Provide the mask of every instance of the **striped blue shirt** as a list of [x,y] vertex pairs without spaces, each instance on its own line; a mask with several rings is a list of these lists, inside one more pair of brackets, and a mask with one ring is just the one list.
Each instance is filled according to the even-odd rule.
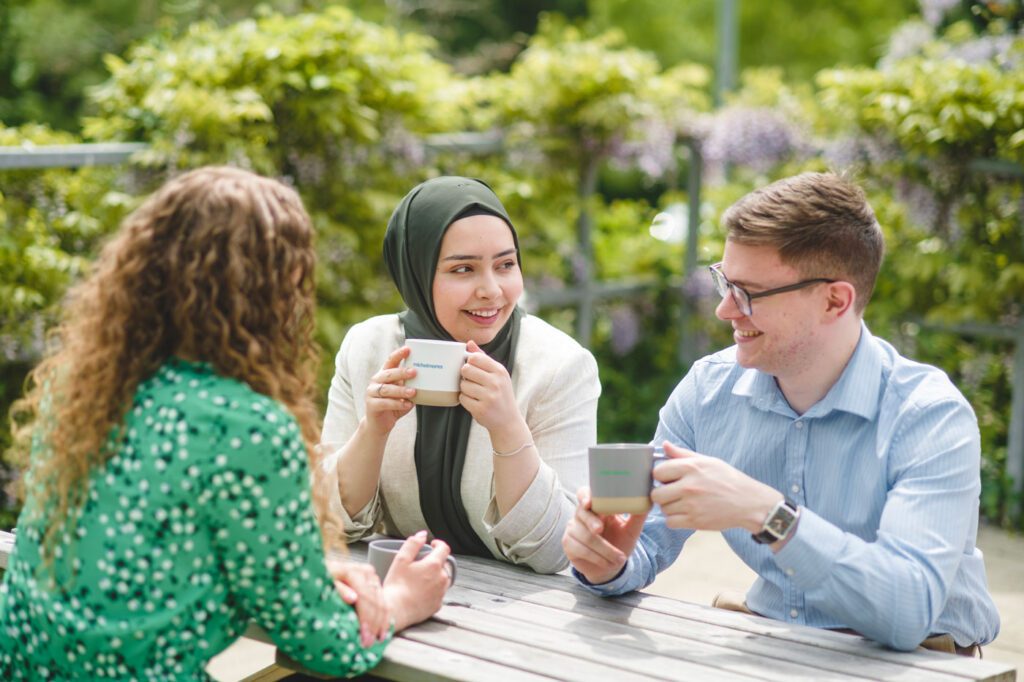
[[[907,360],[862,326],[861,338],[845,370],[826,396],[801,416],[792,410],[771,375],[736,364],[734,347],[696,362],[662,409],[654,444],[667,441],[722,460],[783,493],[801,506],[801,519],[794,535],[778,554],[753,541],[746,529],[732,529],[722,532],[730,547],[760,576],[745,596],[749,609],[774,619],[825,628],[851,628],[892,648],[910,650],[930,634],[951,633],[958,644],[987,643],[997,636],[1000,620],[988,590],[981,551],[976,546],[980,484],[980,443],[976,417],[967,401],[939,369]],[[658,507],[646,521],[641,539],[618,578],[588,589],[611,596],[646,587],[675,560],[692,530],[669,529]]]

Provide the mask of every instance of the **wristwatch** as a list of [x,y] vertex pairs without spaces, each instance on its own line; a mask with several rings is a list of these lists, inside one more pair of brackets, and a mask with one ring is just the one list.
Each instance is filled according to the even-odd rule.
[[767,517],[760,532],[751,535],[753,540],[760,544],[771,544],[784,539],[788,536],[795,526],[800,514],[798,505],[787,498],[776,504]]

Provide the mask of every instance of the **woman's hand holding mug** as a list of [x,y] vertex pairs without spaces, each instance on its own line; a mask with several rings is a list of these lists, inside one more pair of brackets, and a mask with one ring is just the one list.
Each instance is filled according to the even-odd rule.
[[432,549],[421,559],[416,559],[426,544],[427,531],[421,531],[407,539],[394,557],[384,581],[384,598],[394,619],[396,632],[427,619],[440,609],[443,597],[451,582],[449,563],[450,548],[442,540],[434,540],[431,544]]
[[408,346],[403,346],[390,354],[381,369],[372,378],[366,390],[365,398],[366,408],[366,424],[378,437],[387,437],[399,419],[407,414],[413,407],[411,399],[416,393],[415,389],[405,387],[405,381],[416,375],[416,368],[402,366],[403,361],[410,353]]
[[510,432],[517,441],[522,439],[522,432],[529,433],[515,399],[510,375],[505,367],[482,351],[474,341],[469,341],[467,345],[468,357],[466,364],[461,368],[460,403],[492,436],[492,442],[498,441],[503,432]]

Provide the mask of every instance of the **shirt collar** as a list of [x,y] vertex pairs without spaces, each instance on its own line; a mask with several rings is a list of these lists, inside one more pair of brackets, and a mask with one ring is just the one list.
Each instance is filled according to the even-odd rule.
[[[810,408],[803,416],[808,418],[821,417],[834,410],[844,411],[869,420],[874,418],[878,411],[878,397],[883,364],[882,350],[862,320],[860,337],[855,350],[838,380],[821,400]],[[755,369],[744,369],[731,391],[734,395],[748,398],[753,407],[794,417],[797,416],[785,399],[773,376]]]

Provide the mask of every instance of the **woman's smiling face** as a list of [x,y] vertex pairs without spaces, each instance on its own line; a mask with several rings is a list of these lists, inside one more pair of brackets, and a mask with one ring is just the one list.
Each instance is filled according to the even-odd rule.
[[432,288],[434,312],[439,322],[454,339],[461,342],[472,340],[481,346],[493,340],[511,316],[523,290],[523,281],[513,235],[507,223],[497,216],[482,214],[459,219],[448,227],[442,241]]

